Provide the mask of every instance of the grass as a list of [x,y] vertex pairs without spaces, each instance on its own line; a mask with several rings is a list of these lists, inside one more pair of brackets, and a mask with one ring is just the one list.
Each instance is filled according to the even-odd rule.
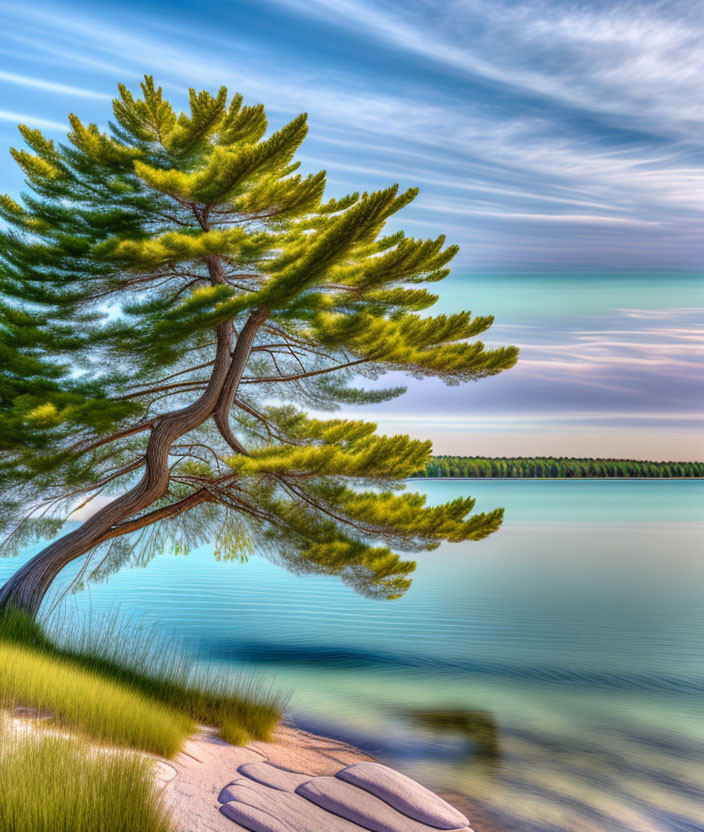
[[59,658],[33,651],[19,645],[0,642],[0,699],[10,706],[23,705],[51,712],[62,723],[74,726],[95,739],[115,744],[125,745],[167,756],[177,753],[183,741],[194,729],[193,722],[183,714],[145,696],[126,686],[115,683],[98,674],[72,666]]
[[268,740],[281,715],[282,701],[272,694],[219,681],[214,677],[195,670],[182,655],[150,634],[117,624],[114,617],[101,627],[90,626],[78,631],[59,622],[43,627],[19,611],[6,609],[0,617],[0,703],[6,707],[20,705],[49,710],[60,721],[96,739],[168,756],[174,755],[197,722],[218,727],[224,739],[235,744],[245,744],[251,739]]
[[76,741],[37,734],[21,739],[6,732],[0,734],[0,828],[5,832],[133,832],[174,832],[174,827],[155,788],[149,762],[126,752],[110,753],[96,751]]

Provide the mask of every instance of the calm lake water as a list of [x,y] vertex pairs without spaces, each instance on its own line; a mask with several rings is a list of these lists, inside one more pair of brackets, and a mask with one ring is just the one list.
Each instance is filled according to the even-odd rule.
[[[119,604],[123,616],[143,615],[161,629],[176,634],[199,661],[215,664],[221,673],[242,673],[292,693],[288,712],[303,727],[344,738],[450,796],[470,813],[475,829],[529,832],[702,832],[704,823],[704,482],[700,481],[416,481],[412,487],[426,492],[432,503],[469,493],[476,497],[478,510],[506,506],[504,528],[484,542],[447,546],[420,556],[413,587],[401,601],[379,602],[359,597],[333,577],[298,577],[259,557],[244,563],[217,563],[205,547],[186,557],[162,556],[141,569],[129,569],[75,597],[77,615],[101,614]],[[16,568],[21,560],[0,561],[0,580]]]

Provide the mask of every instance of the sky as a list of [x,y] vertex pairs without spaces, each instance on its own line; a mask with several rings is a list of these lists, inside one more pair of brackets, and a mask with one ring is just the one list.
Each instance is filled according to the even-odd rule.
[[253,2],[93,2],[12,4],[0,0],[0,189],[16,195],[23,183],[6,150],[18,143],[17,122],[39,127],[56,140],[65,134],[68,111],[106,126],[117,81],[136,88],[143,73],[152,73],[176,105],[184,103],[188,86],[215,90],[223,84],[266,106],[273,128],[306,110],[311,130],[299,156],[306,170],[328,170],[330,196],[398,183],[421,188],[419,197],[394,222],[412,236],[446,235],[461,247],[452,276],[439,286],[439,312],[463,308],[497,317],[486,341],[521,346],[518,367],[498,377],[459,387],[412,382],[406,397],[368,412],[385,428],[433,438],[437,452],[498,455],[589,455],[665,459],[704,459],[702,376],[704,369],[704,16],[700,0],[657,2],[568,2],[561,0],[257,0]]

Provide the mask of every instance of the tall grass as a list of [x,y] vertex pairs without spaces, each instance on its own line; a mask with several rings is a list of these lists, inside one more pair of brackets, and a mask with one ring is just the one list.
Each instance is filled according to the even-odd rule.
[[154,630],[135,621],[125,621],[115,611],[98,622],[88,620],[83,628],[77,628],[56,617],[47,625],[46,632],[54,644],[58,644],[64,657],[71,657],[83,667],[102,673],[186,714],[195,722],[218,727],[224,739],[235,744],[246,744],[248,738],[267,741],[281,716],[286,699],[281,694],[251,682],[228,678],[195,664],[185,653]]
[[184,655],[161,640],[154,633],[119,624],[115,615],[98,627],[92,625],[77,629],[58,619],[44,628],[17,610],[7,610],[0,617],[0,702],[46,708],[63,720],[95,737],[171,756],[197,722],[219,727],[224,740],[243,745],[250,739],[268,740],[280,716],[283,702],[271,693],[226,682],[194,668]]
[[92,750],[76,741],[41,735],[37,732],[23,739],[0,729],[0,828],[5,832],[134,832],[173,832],[174,827],[156,790],[149,762],[126,752],[108,753]]
[[60,657],[28,649],[20,645],[0,642],[0,699],[7,706],[24,705],[51,712],[61,722],[78,728],[97,740],[129,746],[169,757],[178,752],[184,740],[194,729],[193,722],[184,714],[144,695],[134,688],[118,684],[102,675],[67,663]]

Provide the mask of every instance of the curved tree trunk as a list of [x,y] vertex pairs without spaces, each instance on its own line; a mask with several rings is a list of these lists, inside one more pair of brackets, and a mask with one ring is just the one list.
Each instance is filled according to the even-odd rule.
[[199,399],[190,405],[159,417],[156,421],[147,444],[145,473],[140,481],[130,490],[96,512],[78,528],[53,542],[23,565],[0,590],[0,609],[10,605],[36,617],[42,602],[53,581],[64,567],[108,538],[116,536],[114,527],[147,508],[166,494],[169,483],[169,456],[171,445],[179,438],[200,425],[218,411],[222,396],[231,401],[230,391],[237,388],[250,354],[258,330],[265,317],[263,313],[253,312],[240,333],[233,352],[233,329],[231,320],[222,324],[217,328],[217,349],[212,372],[207,388]]

